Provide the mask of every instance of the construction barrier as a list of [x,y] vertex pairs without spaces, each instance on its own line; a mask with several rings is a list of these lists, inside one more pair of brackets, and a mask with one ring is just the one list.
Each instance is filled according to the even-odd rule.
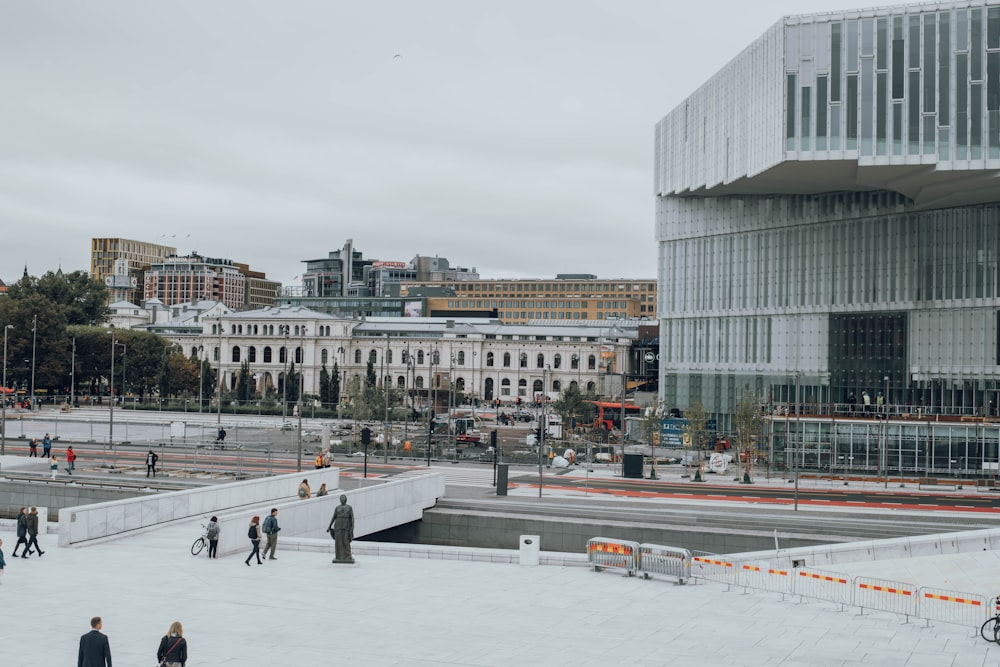
[[921,587],[918,591],[918,607],[919,617],[925,619],[928,623],[932,620],[965,626],[976,627],[982,623],[991,615],[987,598],[981,595],[964,593],[928,587]]
[[866,609],[885,611],[902,615],[908,620],[911,616],[916,617],[917,613],[918,593],[917,587],[907,583],[860,576],[854,579],[854,595],[853,604],[861,609],[862,613]]
[[851,604],[854,587],[852,579],[848,576],[841,573],[832,572],[815,569],[794,569],[792,582],[793,592],[801,598],[808,598],[836,603],[844,607]]
[[736,571],[734,561],[728,559],[723,556],[701,552],[694,552],[692,559],[692,578],[732,585],[736,582]]
[[586,545],[589,564],[597,571],[607,568],[620,568],[626,570],[629,576],[633,576],[639,567],[637,557],[640,545],[636,542],[619,540],[611,538],[596,537],[589,540]]
[[692,557],[689,550],[646,543],[639,545],[639,571],[643,572],[643,577],[647,579],[654,575],[663,575],[676,578],[680,584],[684,584],[691,576],[691,567]]
[[783,597],[785,593],[791,593],[792,587],[790,580],[791,570],[772,567],[766,562],[742,562],[735,566],[738,585],[748,588],[760,589],[780,593]]

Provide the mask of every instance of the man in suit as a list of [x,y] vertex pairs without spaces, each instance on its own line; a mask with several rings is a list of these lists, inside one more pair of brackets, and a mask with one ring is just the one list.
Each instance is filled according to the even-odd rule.
[[107,636],[100,632],[102,625],[102,617],[92,617],[91,622],[91,631],[81,636],[79,645],[78,660],[78,667],[112,667],[112,660]]

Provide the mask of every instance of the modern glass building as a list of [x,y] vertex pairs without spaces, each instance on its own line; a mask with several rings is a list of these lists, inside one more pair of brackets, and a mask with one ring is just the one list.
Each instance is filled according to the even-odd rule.
[[661,399],[684,410],[698,400],[723,423],[745,390],[771,405],[794,401],[796,383],[811,414],[836,414],[867,393],[874,404],[879,393],[894,414],[997,415],[1000,398],[1000,230],[1000,0],[969,0],[788,17],[779,21],[658,123],[655,134],[656,231],[658,243]]

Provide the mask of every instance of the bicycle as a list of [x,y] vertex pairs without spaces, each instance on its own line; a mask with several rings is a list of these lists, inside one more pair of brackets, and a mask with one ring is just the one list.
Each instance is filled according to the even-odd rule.
[[994,600],[995,615],[984,622],[980,630],[981,635],[986,641],[993,642],[1000,644],[1000,595]]
[[195,556],[199,555],[203,549],[207,546],[209,542],[207,532],[207,524],[202,524],[204,534],[195,540],[191,547],[191,554]]

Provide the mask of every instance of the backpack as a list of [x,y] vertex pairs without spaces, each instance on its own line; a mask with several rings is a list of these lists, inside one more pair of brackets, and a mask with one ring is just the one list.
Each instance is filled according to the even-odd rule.
[[275,532],[275,525],[276,521],[273,516],[269,516],[264,519],[262,531],[266,534],[270,534]]
[[251,524],[248,531],[248,537],[251,539],[258,539],[257,524]]
[[301,499],[306,497],[306,491],[305,487],[300,487],[298,490],[298,495]]
[[214,540],[218,538],[220,532],[220,528],[217,522],[210,522],[207,527],[206,531],[207,535],[210,540]]

